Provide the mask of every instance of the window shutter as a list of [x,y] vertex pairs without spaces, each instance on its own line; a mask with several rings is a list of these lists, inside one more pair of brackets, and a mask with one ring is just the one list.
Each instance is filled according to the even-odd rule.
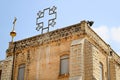
[[68,74],[69,72],[69,60],[68,55],[64,55],[66,56],[62,56],[60,62],[60,66],[61,70],[60,68],[60,74]]
[[18,80],[24,80],[24,75],[25,69],[25,65],[21,65],[19,68],[18,75]]

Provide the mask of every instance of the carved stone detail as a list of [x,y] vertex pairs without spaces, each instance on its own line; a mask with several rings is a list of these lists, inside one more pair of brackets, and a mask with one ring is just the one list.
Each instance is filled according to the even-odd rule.
[[[80,23],[75,25],[60,29],[50,32],[36,36],[22,40],[14,42],[14,45],[16,42],[16,49],[15,47],[16,51],[18,50],[22,50],[22,49],[31,47],[40,45],[45,44],[47,44],[51,42],[57,41],[61,39],[69,37],[75,34],[83,34],[84,32],[85,31],[81,30],[81,25],[83,22]],[[8,54],[13,52],[14,46],[10,46],[9,49],[8,48],[6,52],[8,53]]]

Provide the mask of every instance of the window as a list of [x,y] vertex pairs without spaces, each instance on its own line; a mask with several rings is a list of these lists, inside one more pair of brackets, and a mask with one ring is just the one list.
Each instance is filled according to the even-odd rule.
[[100,80],[103,80],[103,66],[101,62],[99,66],[100,70]]
[[24,65],[20,65],[18,71],[18,80],[24,80],[24,75],[25,69],[25,65],[23,64]]
[[60,75],[69,74],[69,56],[67,55],[63,55],[65,56],[61,56],[60,59]]
[[2,70],[0,70],[0,80],[1,80]]

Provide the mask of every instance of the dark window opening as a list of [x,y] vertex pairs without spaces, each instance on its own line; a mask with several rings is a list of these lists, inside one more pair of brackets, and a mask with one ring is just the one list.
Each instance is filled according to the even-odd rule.
[[0,70],[0,80],[1,80],[2,70]]

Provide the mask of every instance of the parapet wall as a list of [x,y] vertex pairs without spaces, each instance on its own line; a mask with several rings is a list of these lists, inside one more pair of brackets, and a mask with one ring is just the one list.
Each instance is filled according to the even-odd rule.
[[11,54],[14,50],[14,46],[15,48],[16,51],[22,50],[26,48],[36,46],[45,44],[56,41],[60,40],[60,39],[72,36],[75,34],[80,34],[78,35],[83,34],[84,34],[85,29],[84,31],[84,29],[85,25],[84,27],[85,21],[80,22],[82,23],[77,24],[64,28],[60,29],[50,32],[43,34],[28,38],[18,41],[14,42],[15,43],[10,43],[9,48],[7,50],[7,56],[13,55]]
[[7,58],[3,61],[0,62],[0,70],[2,70],[1,79],[2,80],[11,80],[12,69],[13,57],[9,57]]

